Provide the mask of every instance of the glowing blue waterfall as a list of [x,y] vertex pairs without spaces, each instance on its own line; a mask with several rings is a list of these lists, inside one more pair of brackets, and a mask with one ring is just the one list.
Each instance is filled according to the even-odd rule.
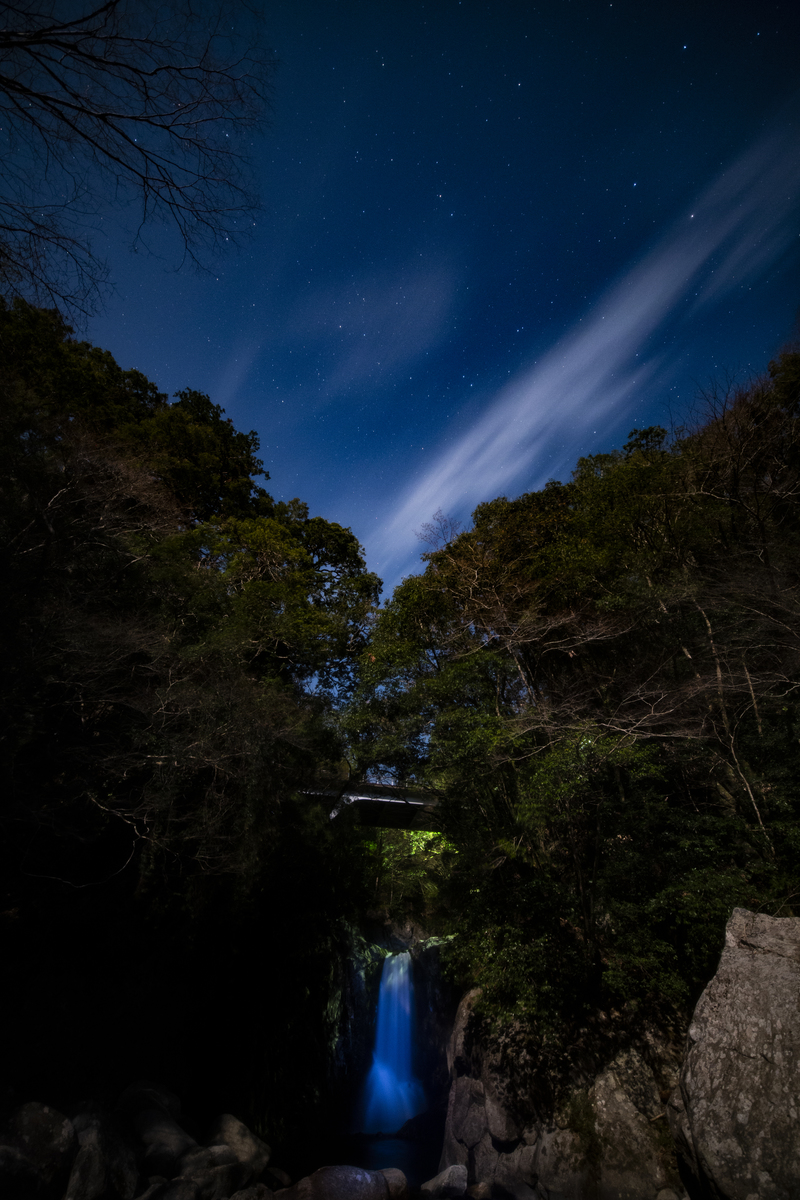
[[411,976],[411,960],[408,951],[386,958],[383,965],[378,1006],[376,1040],[373,1064],[365,1085],[362,1129],[364,1133],[394,1133],[410,1118],[426,1108],[422,1086],[413,1076],[412,1063],[413,987]]

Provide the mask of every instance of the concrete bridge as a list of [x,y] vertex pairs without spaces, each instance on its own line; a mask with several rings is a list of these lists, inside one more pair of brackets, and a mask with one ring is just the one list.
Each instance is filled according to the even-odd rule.
[[334,819],[347,808],[353,807],[360,824],[367,826],[406,829],[418,831],[439,831],[435,810],[439,799],[433,794],[418,789],[386,785],[358,783],[348,783],[336,789],[307,789],[306,794],[329,798],[333,803],[330,813],[330,820]]

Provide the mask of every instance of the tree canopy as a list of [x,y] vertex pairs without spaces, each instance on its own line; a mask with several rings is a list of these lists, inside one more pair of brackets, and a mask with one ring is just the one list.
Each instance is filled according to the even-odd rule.
[[443,539],[426,555],[424,573],[406,578],[378,616],[362,665],[360,698],[347,715],[353,759],[360,768],[439,790],[444,834],[458,850],[447,882],[456,935],[452,953],[469,979],[484,984],[485,1001],[493,1010],[552,1019],[582,1004],[687,1003],[713,972],[727,916],[734,904],[791,914],[800,894],[798,751],[800,460],[800,353],[787,351],[753,385],[712,397],[703,423],[671,440],[661,428],[633,430],[623,449],[580,459],[570,481],[479,505],[470,529]]
[[[42,948],[30,987],[15,996],[14,1023],[25,1029],[9,1071],[52,1070],[54,1040],[38,1039],[54,977],[60,981],[78,1043],[54,1050],[70,1077],[113,1039],[120,1071],[138,1069],[138,1045],[125,1031],[150,1001],[150,969],[182,1006],[181,1031],[158,1029],[147,1061],[180,1070],[214,1008],[247,1024],[256,1050],[233,1071],[257,1121],[279,1132],[318,1098],[329,1055],[330,1010],[343,919],[418,918],[429,932],[452,935],[446,954],[457,981],[482,985],[484,1012],[526,1029],[544,1053],[554,1031],[607,1013],[685,1013],[716,965],[726,919],[735,904],[782,914],[797,912],[800,893],[800,554],[800,352],[786,351],[750,386],[710,397],[704,421],[670,440],[662,428],[634,429],[621,449],[580,459],[570,481],[480,505],[466,530],[439,514],[427,530],[432,548],[383,606],[352,531],[270,496],[256,433],[239,431],[208,395],[186,389],[170,399],[140,372],[122,370],[109,353],[75,338],[59,314],[18,301],[0,304],[0,527],[7,553],[0,591],[2,808],[3,946],[10,969],[31,972],[30,945]],[[374,777],[428,789],[439,798],[440,833],[359,830],[353,812],[330,821],[321,793]],[[255,944],[267,941],[282,974],[265,1021]],[[108,978],[110,991],[101,1017],[85,1000]],[[202,1061],[191,1087],[215,1087]]]
[[326,723],[324,696],[346,694],[379,582],[367,570],[351,531],[313,516],[302,502],[276,503],[255,479],[263,473],[256,434],[237,432],[219,407],[199,392],[182,391],[172,403],[137,371],[122,371],[109,354],[71,337],[58,316],[18,302],[0,309],[3,410],[2,524],[7,556],[2,593],[5,676],[3,738],[13,844],[32,831],[62,863],[51,871],[80,875],[78,843],[92,875],[92,837],[116,836],[128,848],[114,865],[122,867],[129,851],[143,861],[167,845],[206,870],[243,870],[242,856],[260,853],[257,836],[242,836],[250,825],[266,830],[281,796],[336,764],[341,753]]

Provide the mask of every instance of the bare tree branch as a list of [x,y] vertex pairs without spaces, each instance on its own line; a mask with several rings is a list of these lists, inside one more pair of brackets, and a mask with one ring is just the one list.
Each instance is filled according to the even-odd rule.
[[92,237],[105,210],[136,205],[132,247],[142,247],[144,226],[156,222],[178,231],[183,258],[200,265],[208,251],[236,240],[252,228],[257,205],[250,160],[250,135],[265,118],[274,59],[263,45],[260,13],[243,2],[228,10],[192,1],[162,7],[153,0],[112,0],[74,15],[65,0],[29,0],[4,6],[0,42],[0,137],[4,166],[0,195],[0,291],[59,307],[71,315],[85,315],[96,306],[107,280],[104,265],[92,250]]

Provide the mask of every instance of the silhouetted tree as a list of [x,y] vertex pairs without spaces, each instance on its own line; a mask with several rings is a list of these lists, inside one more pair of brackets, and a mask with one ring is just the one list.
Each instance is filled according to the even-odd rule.
[[256,203],[248,165],[249,143],[243,138],[264,116],[273,59],[261,42],[259,12],[244,2],[225,12],[222,4],[194,5],[189,0],[165,6],[143,0],[109,0],[102,4],[67,5],[61,0],[25,0],[4,6],[4,27],[0,29],[0,142],[4,164],[0,192],[0,286],[7,295],[16,293],[74,314],[88,312],[96,302],[107,272],[92,247],[91,233],[107,204],[138,206],[132,245],[141,247],[143,226],[156,221],[177,228],[185,256],[191,259],[250,228]]

